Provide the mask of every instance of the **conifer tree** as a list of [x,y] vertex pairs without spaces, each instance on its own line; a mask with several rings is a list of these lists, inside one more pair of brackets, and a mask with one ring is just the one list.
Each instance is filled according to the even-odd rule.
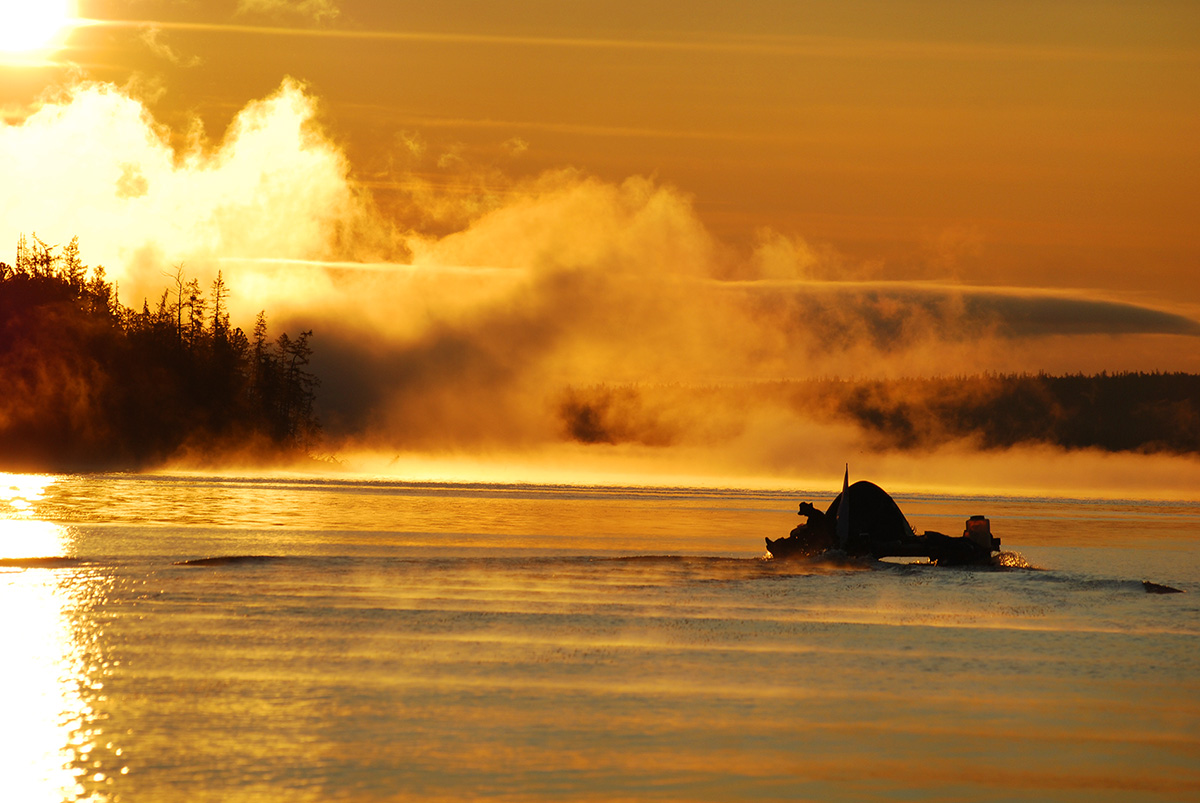
[[0,386],[9,392],[0,395],[0,467],[19,462],[38,469],[131,468],[166,459],[183,447],[259,438],[286,452],[308,449],[319,430],[315,417],[315,376],[308,372],[311,330],[294,340],[285,334],[269,341],[265,312],[258,315],[251,338],[230,323],[228,307],[229,289],[221,272],[213,283],[211,309],[197,279],[186,277],[182,263],[166,274],[174,286],[165,288],[154,309],[145,298],[139,312],[122,306],[102,267],[88,268],[82,261],[77,237],[61,250],[34,235],[18,239],[16,265],[0,264]]

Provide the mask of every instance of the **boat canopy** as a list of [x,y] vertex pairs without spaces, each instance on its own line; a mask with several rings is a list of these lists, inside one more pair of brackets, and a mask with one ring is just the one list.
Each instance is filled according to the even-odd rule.
[[[848,534],[851,544],[865,536],[871,541],[897,541],[913,537],[915,532],[892,497],[880,487],[869,481],[858,481],[848,487]],[[836,528],[842,497],[840,492],[826,511],[826,519]]]

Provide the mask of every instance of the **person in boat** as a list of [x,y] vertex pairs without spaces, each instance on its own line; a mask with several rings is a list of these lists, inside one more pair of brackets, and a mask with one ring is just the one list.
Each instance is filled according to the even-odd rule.
[[799,504],[798,515],[805,516],[806,521],[795,527],[787,537],[774,542],[766,538],[768,550],[774,554],[803,555],[814,555],[836,547],[836,520],[816,508],[811,502],[806,501]]
[[895,501],[880,487],[868,481],[859,481],[849,486],[848,529],[849,536],[845,545],[838,544],[838,515],[841,508],[842,493],[838,495],[823,513],[810,502],[802,502],[799,506],[798,515],[806,516],[806,522],[793,529],[787,538],[772,541],[767,539],[768,550],[775,554],[815,555],[833,548],[841,548],[851,555],[871,555],[873,543],[897,541],[913,537],[914,533]]

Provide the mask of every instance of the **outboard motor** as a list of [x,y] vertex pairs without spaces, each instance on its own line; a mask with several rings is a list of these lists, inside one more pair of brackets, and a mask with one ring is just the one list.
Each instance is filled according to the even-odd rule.
[[990,521],[985,516],[976,515],[967,520],[963,536],[967,538],[989,553],[1000,550],[1000,539],[992,536],[990,528]]

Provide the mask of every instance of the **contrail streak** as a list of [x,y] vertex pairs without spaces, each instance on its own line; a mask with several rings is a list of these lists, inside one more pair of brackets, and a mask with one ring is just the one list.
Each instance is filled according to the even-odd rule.
[[988,43],[882,40],[821,36],[724,35],[717,37],[665,39],[570,37],[431,32],[427,31],[391,31],[263,26],[229,23],[175,22],[148,20],[80,20],[79,25],[121,27],[153,27],[169,31],[372,41],[584,49],[661,51],[810,56],[827,58],[949,60],[1044,60],[1145,61],[1191,63],[1200,62],[1200,50],[1105,49],[1066,45],[992,44]]
[[774,49],[786,52],[789,48],[751,43],[724,42],[708,40],[663,40],[528,36],[410,31],[384,31],[337,29],[295,28],[217,23],[173,22],[146,20],[79,20],[80,24],[116,27],[154,27],[164,30],[252,35],[432,43],[451,44],[484,44],[513,46],[572,47],[599,49],[625,49],[703,51],[722,50],[735,52]]
[[326,260],[262,257],[220,257],[217,261],[222,263],[251,264],[322,269],[350,270],[368,272],[407,273],[438,273],[442,274],[455,273],[474,275],[488,274],[510,276],[520,271],[512,268],[480,266],[434,265],[414,265],[405,263],[385,262],[359,262],[339,260]]

